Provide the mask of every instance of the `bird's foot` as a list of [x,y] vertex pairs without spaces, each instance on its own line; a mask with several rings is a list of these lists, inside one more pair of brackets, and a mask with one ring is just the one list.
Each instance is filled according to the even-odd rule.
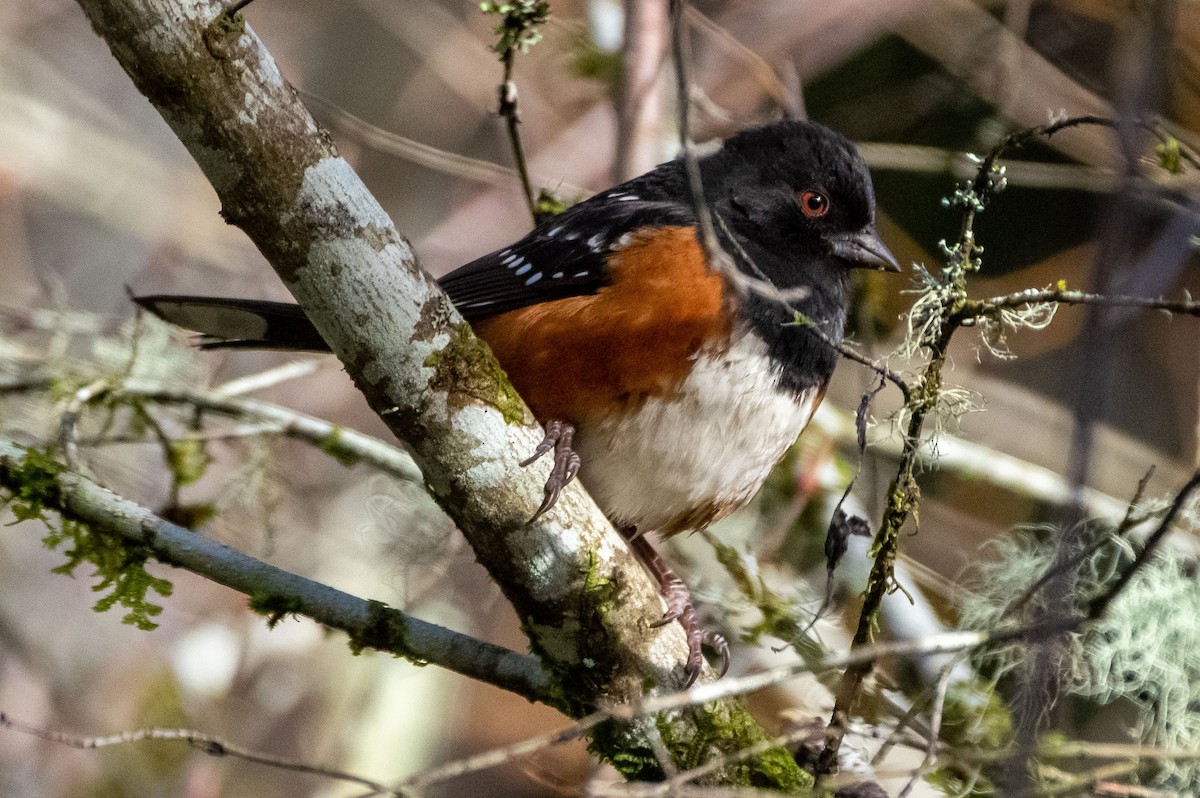
[[645,537],[628,528],[622,531],[634,552],[655,578],[667,606],[667,612],[650,626],[657,628],[677,620],[683,628],[688,643],[688,656],[684,673],[684,687],[690,687],[697,679],[704,663],[703,647],[707,646],[717,653],[716,669],[718,678],[727,672],[730,660],[730,649],[728,643],[722,635],[708,630],[700,622],[687,586],[672,570]]
[[660,591],[666,601],[668,609],[661,619],[651,625],[654,629],[677,620],[685,631],[689,652],[685,672],[684,687],[690,687],[699,676],[703,662],[703,645],[715,650],[717,657],[716,671],[719,679],[728,669],[730,658],[729,646],[723,635],[708,630],[700,622],[691,600],[690,591],[682,580],[672,575],[670,580],[660,586]]
[[520,463],[522,467],[527,467],[549,451],[554,450],[553,464],[545,485],[543,502],[530,520],[535,520],[554,506],[563,488],[571,482],[580,471],[581,457],[573,450],[572,445],[575,429],[569,422],[551,421],[545,425],[545,436],[530,457]]

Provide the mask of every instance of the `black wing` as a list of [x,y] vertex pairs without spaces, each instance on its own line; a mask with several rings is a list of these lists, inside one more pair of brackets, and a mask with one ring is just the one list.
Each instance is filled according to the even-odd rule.
[[695,221],[691,208],[669,201],[643,199],[628,185],[607,191],[575,206],[537,228],[515,244],[479,258],[442,277],[439,282],[459,311],[472,323],[516,309],[573,296],[593,294],[609,282],[605,259],[609,253],[623,244],[622,236],[641,228],[691,225]]

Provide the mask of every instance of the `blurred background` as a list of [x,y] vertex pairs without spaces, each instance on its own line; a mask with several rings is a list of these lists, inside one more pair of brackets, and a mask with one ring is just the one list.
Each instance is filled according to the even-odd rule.
[[[1197,4],[1100,0],[732,0],[697,2],[687,16],[693,52],[693,139],[702,140],[793,113],[824,122],[859,142],[875,177],[882,235],[902,262],[939,266],[939,240],[956,238],[961,216],[940,203],[974,167],[964,153],[985,153],[1008,132],[1068,114],[1154,113],[1185,147],[1200,142],[1200,9]],[[240,595],[180,571],[150,566],[176,585],[154,632],[122,625],[120,612],[96,614],[87,567],[71,578],[50,573],[63,557],[40,546],[41,529],[25,523],[0,534],[0,711],[41,727],[97,736],[149,725],[196,728],[248,747],[386,780],[564,725],[562,716],[488,686],[372,653],[351,657],[343,637],[294,618],[269,630]],[[129,290],[288,299],[287,292],[241,232],[221,220],[217,199],[196,166],[69,0],[18,0],[0,5],[0,355],[6,375],[47,357],[85,374],[128,353]],[[1158,313],[1118,312],[1089,327],[1084,310],[1063,308],[1049,328],[1009,336],[1010,358],[993,357],[970,330],[957,337],[949,379],[975,393],[979,408],[947,431],[945,468],[925,475],[920,534],[904,539],[912,589],[926,591],[930,623],[953,624],[956,580],[1016,523],[1062,519],[1071,475],[1082,467],[1070,446],[1078,407],[1100,399],[1087,473],[1089,510],[1117,517],[1148,467],[1157,465],[1148,495],[1175,491],[1197,462],[1200,324]],[[525,234],[530,225],[496,102],[501,66],[490,46],[496,21],[467,0],[257,0],[244,15],[435,276]],[[203,532],[288,569],[521,651],[526,647],[512,614],[451,526],[420,490],[267,433],[230,428],[206,438],[207,470],[194,484],[173,488],[157,446],[130,440],[82,449],[87,469],[119,493],[157,509],[218,508]],[[1193,250],[1193,183],[1159,169],[1132,184],[1118,138],[1107,128],[1080,128],[1010,153],[1009,183],[975,228],[986,253],[974,291],[980,297],[1056,283],[1144,296],[1200,294]],[[677,152],[676,104],[665,46],[665,3],[553,0],[544,39],[516,61],[524,140],[534,181],[570,202],[647,169]],[[0,729],[0,796],[345,796],[356,789],[309,776],[214,758],[161,741],[86,753]],[[822,491],[840,492],[853,465],[851,413],[876,377],[846,362],[804,448],[786,462],[763,502],[716,530],[811,617],[824,591]],[[577,795],[603,777],[579,743],[443,785],[433,795]],[[389,436],[330,357],[309,374],[271,386],[255,396],[374,435]],[[155,331],[159,376],[193,386],[218,384],[284,363],[279,353],[197,353]],[[874,274],[860,285],[854,339],[877,356],[896,346],[914,279]],[[0,430],[27,440],[52,438],[61,407],[18,392],[0,393]],[[704,539],[693,536],[668,551],[706,598],[743,611]],[[828,694],[816,683],[755,699],[768,723],[785,724],[827,712]],[[866,518],[878,519],[890,461],[886,441],[866,463],[855,492]],[[783,662],[768,638],[734,651],[741,671]],[[836,611],[821,629],[831,646],[843,639]],[[82,441],[102,432],[99,412],[83,419]],[[747,620],[733,611],[714,619],[740,634]],[[1138,194],[1115,211],[1109,195],[1119,185]],[[187,432],[187,418],[163,412],[164,427]],[[882,421],[897,399],[884,392],[873,412]],[[850,573],[847,618],[856,618]],[[871,436],[885,442],[886,421]]]

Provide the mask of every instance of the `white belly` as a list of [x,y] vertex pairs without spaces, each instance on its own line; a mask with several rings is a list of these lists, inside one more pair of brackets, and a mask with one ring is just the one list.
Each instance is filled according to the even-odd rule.
[[584,425],[577,433],[575,448],[583,460],[579,478],[614,523],[635,525],[643,532],[657,530],[670,534],[704,524],[748,502],[811,418],[820,391],[813,387],[798,398],[778,389],[778,367],[772,367],[764,343],[754,335],[742,334],[722,357],[699,352],[693,370],[674,397],[652,397],[635,411]]

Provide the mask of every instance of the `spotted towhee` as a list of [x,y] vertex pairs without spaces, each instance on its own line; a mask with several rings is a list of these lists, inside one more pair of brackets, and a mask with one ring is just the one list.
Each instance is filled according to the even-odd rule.
[[[491,348],[548,433],[530,461],[554,449],[555,459],[541,512],[552,506],[559,490],[579,472],[588,490],[658,581],[669,608],[661,622],[679,620],[687,631],[689,684],[701,670],[703,643],[713,646],[727,665],[728,645],[699,624],[686,587],[651,547],[644,532],[668,536],[705,527],[748,502],[805,426],[821,401],[839,355],[830,343],[842,340],[850,268],[898,269],[896,261],[874,231],[874,195],[868,170],[850,141],[820,125],[786,121],[736,134],[698,160],[705,198],[719,240],[736,275],[712,267],[705,258],[684,162],[677,159],[576,205],[514,243],[451,272],[439,282],[456,306]],[[205,334],[201,346],[322,350],[328,348],[298,305],[200,297],[146,296],[138,303],[168,321]]]

